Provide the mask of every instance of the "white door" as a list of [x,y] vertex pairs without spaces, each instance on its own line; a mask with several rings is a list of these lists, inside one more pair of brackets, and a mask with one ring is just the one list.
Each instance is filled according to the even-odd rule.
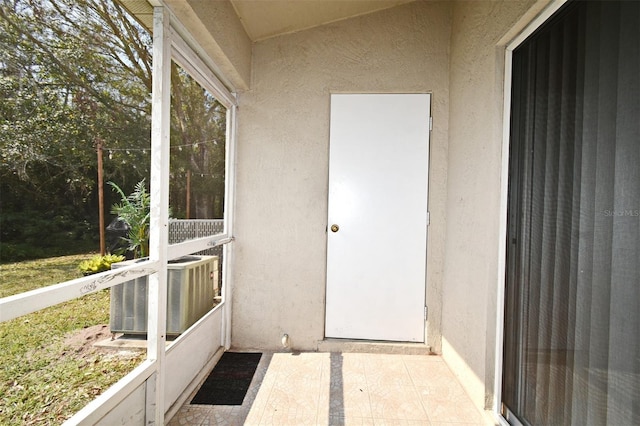
[[424,316],[426,277],[427,206],[430,100],[429,94],[334,94],[331,98],[330,155],[329,186],[327,274],[325,333],[326,337],[378,340],[424,342]]

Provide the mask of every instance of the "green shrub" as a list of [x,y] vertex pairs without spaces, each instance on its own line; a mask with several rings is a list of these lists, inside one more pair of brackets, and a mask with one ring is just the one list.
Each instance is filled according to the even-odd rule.
[[85,253],[99,247],[98,242],[99,231],[97,225],[91,223],[88,219],[82,218],[80,214],[67,208],[60,212],[40,211],[27,209],[22,211],[8,211],[4,209],[0,211],[0,259],[1,263],[79,253]]
[[46,249],[28,244],[20,243],[0,242],[0,263],[14,262],[38,258],[44,258],[51,255],[51,251],[47,251]]
[[88,260],[82,261],[78,267],[84,275],[89,275],[109,270],[111,269],[111,264],[114,263],[120,262],[125,260],[125,257],[120,255],[114,255],[111,254],[103,256],[97,255]]

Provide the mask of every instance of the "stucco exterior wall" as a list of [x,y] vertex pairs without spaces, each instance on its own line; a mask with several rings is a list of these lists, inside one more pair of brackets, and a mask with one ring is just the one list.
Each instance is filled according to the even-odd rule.
[[447,204],[447,222],[442,314],[443,356],[477,404],[490,408],[493,401],[493,387],[495,374],[497,301],[500,222],[501,179],[502,161],[504,58],[506,44],[530,21],[546,2],[508,0],[455,2],[453,13],[451,46]]
[[440,350],[441,287],[444,247],[446,197],[449,81],[449,50],[451,2],[418,2],[263,41],[254,45],[251,88],[239,95],[237,170],[237,194],[232,336],[232,346],[245,348],[280,349],[282,333],[288,333],[293,349],[315,350],[324,336],[330,92],[431,92],[434,127],[431,138],[430,203],[431,225],[429,229],[427,273],[427,302],[430,308],[428,342],[436,351]]
[[204,50],[204,54],[213,60],[208,64],[214,67],[214,71],[223,79],[226,84],[239,90],[248,88],[251,75],[251,54],[252,44],[232,6],[228,0],[165,0],[173,12]]

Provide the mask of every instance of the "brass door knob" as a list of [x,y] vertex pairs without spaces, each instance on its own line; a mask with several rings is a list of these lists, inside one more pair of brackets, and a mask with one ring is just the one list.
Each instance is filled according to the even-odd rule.
[[336,224],[332,224],[330,230],[331,228],[331,231],[335,233],[336,232],[338,232],[339,228],[340,227]]

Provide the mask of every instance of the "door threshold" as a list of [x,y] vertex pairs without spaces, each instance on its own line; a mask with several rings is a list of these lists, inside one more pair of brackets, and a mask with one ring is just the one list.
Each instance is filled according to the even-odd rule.
[[333,338],[327,338],[318,342],[317,350],[320,352],[341,352],[364,353],[396,354],[411,355],[432,355],[430,346],[423,343],[405,342],[376,341],[368,340],[357,340]]

